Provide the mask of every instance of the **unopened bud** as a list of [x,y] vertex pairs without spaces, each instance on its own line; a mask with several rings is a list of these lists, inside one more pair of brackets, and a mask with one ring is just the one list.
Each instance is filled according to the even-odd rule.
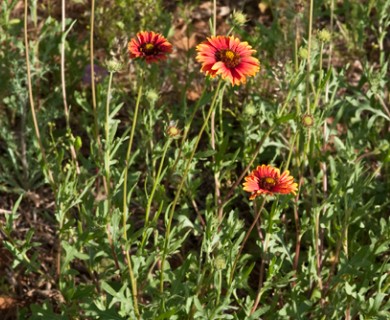
[[226,262],[224,258],[225,257],[219,256],[217,256],[214,261],[214,265],[217,270],[222,270],[226,268]]
[[121,71],[123,68],[123,63],[115,59],[110,59],[112,60],[108,60],[106,63],[107,70],[111,73],[115,73]]
[[331,34],[327,29],[323,29],[319,31],[317,35],[319,40],[324,43],[326,43],[330,42],[331,38]]
[[301,119],[301,122],[303,126],[308,127],[312,127],[314,124],[314,119],[312,115],[308,114],[304,114]]
[[167,129],[166,132],[168,135],[170,137],[174,139],[180,138],[181,130],[177,128],[176,124],[171,122],[171,123]]
[[306,60],[308,57],[308,52],[307,48],[301,47],[299,50],[299,55],[301,58]]
[[232,20],[234,25],[239,26],[244,26],[246,24],[247,20],[247,18],[245,14],[241,11],[236,11],[234,10],[232,14]]

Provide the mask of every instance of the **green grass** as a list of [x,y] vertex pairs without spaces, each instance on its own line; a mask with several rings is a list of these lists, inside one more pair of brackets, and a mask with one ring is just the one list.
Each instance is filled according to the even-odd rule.
[[[307,1],[302,3],[281,0],[264,2],[260,10],[256,1],[240,1],[231,9],[222,2],[215,3],[174,1],[124,0],[91,1],[66,1],[65,17],[50,1],[27,1],[27,16],[19,0],[2,1],[0,15],[0,240],[0,298],[15,298],[15,304],[5,307],[0,302],[0,314],[7,319],[389,319],[390,167],[389,31],[390,1]],[[229,83],[205,77],[195,59],[195,46],[212,34],[215,26],[217,34],[232,34],[254,47],[262,70],[243,85],[232,87]],[[288,170],[300,187],[296,195],[261,196],[252,201],[242,187],[243,177],[261,163]],[[175,48],[166,61],[151,65],[128,59],[127,42],[143,29],[163,33]],[[233,10],[242,10],[246,17],[244,25],[233,19]],[[180,130],[180,136],[172,139],[166,131],[173,125]],[[90,64],[97,65],[95,84],[91,86]]]

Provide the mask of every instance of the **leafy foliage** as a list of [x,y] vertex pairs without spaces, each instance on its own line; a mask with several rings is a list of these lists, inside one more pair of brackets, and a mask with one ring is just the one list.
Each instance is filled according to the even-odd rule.
[[[389,290],[390,200],[389,196],[390,126],[388,70],[389,47],[390,1],[314,1],[314,7],[299,1],[238,2],[233,9],[220,0],[214,9],[211,3],[137,0],[110,0],[95,3],[95,11],[83,0],[66,3],[66,18],[46,1],[27,1],[28,15],[24,18],[17,0],[1,3],[0,28],[0,173],[0,253],[0,276],[0,313],[11,319],[376,319],[390,318]],[[236,88],[218,79],[205,78],[195,60],[195,46],[213,33],[214,26],[219,34],[233,34],[254,47],[262,72]],[[298,195],[276,195],[249,200],[241,185],[247,172],[259,164],[269,164],[290,172],[299,186]],[[168,60],[153,64],[128,59],[127,41],[142,29],[163,33],[175,48]],[[11,307],[1,305],[1,296],[17,298],[18,303]],[[237,22],[237,10],[241,9],[247,18]],[[23,31],[28,39],[29,56],[26,52]],[[91,31],[94,45],[90,52]],[[91,68],[96,81],[92,83]]]

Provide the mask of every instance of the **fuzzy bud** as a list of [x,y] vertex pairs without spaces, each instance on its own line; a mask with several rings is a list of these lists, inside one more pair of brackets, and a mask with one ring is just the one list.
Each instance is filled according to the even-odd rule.
[[232,21],[234,25],[239,26],[243,26],[245,25],[247,21],[247,17],[242,11],[238,11],[234,10],[232,14]]
[[219,256],[217,256],[214,261],[214,265],[217,270],[222,270],[226,268],[226,262],[224,258],[225,257]]
[[327,43],[331,41],[331,34],[327,29],[323,29],[319,31],[318,30],[317,36],[320,41],[324,43]]
[[307,48],[303,47],[300,48],[298,53],[301,58],[305,60],[308,58],[308,52]]
[[106,63],[107,70],[111,73],[115,73],[121,71],[123,68],[123,63],[115,59],[110,59],[112,60],[108,60]]
[[313,126],[314,124],[314,119],[312,115],[308,114],[304,114],[301,119],[301,122],[303,126],[308,127],[308,128]]

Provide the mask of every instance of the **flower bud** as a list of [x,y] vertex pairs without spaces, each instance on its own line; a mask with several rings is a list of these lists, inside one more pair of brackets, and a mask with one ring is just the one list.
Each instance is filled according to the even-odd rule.
[[226,262],[224,258],[225,257],[219,256],[217,256],[214,261],[214,265],[217,270],[222,270],[226,268]]
[[305,60],[308,58],[308,52],[307,48],[303,47],[300,48],[298,53],[301,58]]
[[242,11],[238,11],[234,10],[232,14],[232,21],[234,25],[239,26],[243,26],[245,25],[247,21],[247,17],[246,16]]
[[331,38],[331,34],[327,29],[323,29],[319,31],[318,30],[317,36],[320,41],[324,43],[326,43],[330,42]]
[[106,63],[107,70],[111,73],[115,73],[121,71],[123,68],[123,63],[121,62],[116,59],[111,59],[112,60],[108,60]]
[[308,114],[304,114],[301,119],[301,122],[303,126],[308,127],[312,127],[314,124],[314,119],[312,115]]
[[167,135],[171,138],[176,139],[180,137],[181,131],[181,130],[177,128],[176,124],[173,122],[171,122],[166,131]]

